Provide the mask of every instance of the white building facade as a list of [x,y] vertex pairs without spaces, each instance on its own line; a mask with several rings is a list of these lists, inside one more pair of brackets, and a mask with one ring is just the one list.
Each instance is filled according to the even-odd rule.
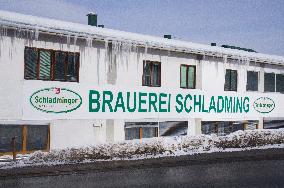
[[284,117],[284,57],[274,56],[223,48],[136,34],[65,22],[0,11],[0,138],[0,155],[11,151],[10,142],[12,137],[17,136],[17,150],[24,153],[39,150],[60,149],[68,147],[79,147],[103,143],[116,142],[125,140],[161,136],[194,135],[215,133],[223,135],[236,130],[263,128],[264,118],[270,118],[275,121]]

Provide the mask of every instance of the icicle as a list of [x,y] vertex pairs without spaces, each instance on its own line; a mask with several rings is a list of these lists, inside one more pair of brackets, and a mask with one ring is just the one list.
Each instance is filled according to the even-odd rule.
[[35,30],[35,40],[37,41],[39,37],[39,29],[37,27]]
[[227,63],[228,59],[227,55],[223,55],[223,71],[225,75]]
[[107,71],[108,67],[107,68],[109,58],[108,55],[109,51],[108,53],[109,49],[108,48],[109,42],[106,38],[105,43],[105,53],[104,64],[104,68],[106,72],[105,72],[107,75]]
[[148,43],[146,43],[145,46],[144,57],[146,58],[148,51]]
[[98,85],[100,85],[100,49],[98,46],[97,51],[97,75]]
[[92,46],[92,42],[93,40],[89,35],[86,39],[86,45],[87,47],[91,47]]
[[69,49],[70,47],[70,39],[71,37],[69,33],[66,37],[67,48]]

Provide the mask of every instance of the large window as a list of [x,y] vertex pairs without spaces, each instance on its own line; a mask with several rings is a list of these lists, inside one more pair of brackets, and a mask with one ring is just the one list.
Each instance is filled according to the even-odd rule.
[[247,91],[258,91],[258,74],[259,76],[258,72],[252,71],[248,71],[247,74],[247,83],[246,87]]
[[143,64],[143,72],[142,85],[145,86],[156,87],[160,87],[161,85],[161,64],[160,62],[152,61],[144,61]]
[[237,72],[236,70],[226,69],[225,79],[224,90],[227,91],[237,91],[237,76],[238,78]]
[[4,154],[9,153],[13,151],[12,142],[12,138],[15,137],[16,145],[16,151],[20,153],[26,153],[37,150],[49,150],[49,145],[50,141],[49,136],[49,126],[47,125],[0,125],[0,154]]
[[180,87],[182,88],[195,89],[196,81],[196,66],[188,65],[181,65],[180,70]]
[[75,82],[79,82],[79,53],[67,52],[51,50],[34,48],[26,47],[25,50],[25,79],[40,80],[50,80]]

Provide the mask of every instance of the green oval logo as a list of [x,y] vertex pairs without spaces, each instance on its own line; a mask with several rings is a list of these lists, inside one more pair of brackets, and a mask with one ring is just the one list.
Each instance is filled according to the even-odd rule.
[[275,108],[275,104],[273,100],[271,98],[267,97],[261,97],[257,99],[256,99],[253,104],[254,109],[258,112],[261,113],[269,113]]
[[64,88],[59,88],[53,87],[51,88],[45,88],[37,91],[31,95],[30,100],[31,105],[38,110],[48,113],[67,113],[73,111],[77,109],[81,106],[82,102],[82,100],[81,96],[77,93],[71,90]]

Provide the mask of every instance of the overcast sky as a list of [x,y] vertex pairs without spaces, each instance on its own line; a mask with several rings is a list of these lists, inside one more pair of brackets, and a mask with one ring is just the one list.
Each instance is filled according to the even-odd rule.
[[284,0],[0,0],[0,9],[38,16],[46,17],[86,24],[87,20],[86,14],[91,11],[98,13],[98,24],[103,24],[108,28],[159,36],[166,34],[170,34],[175,38],[198,43],[209,44],[214,41],[219,45],[226,44],[253,49],[259,52],[284,56]]

